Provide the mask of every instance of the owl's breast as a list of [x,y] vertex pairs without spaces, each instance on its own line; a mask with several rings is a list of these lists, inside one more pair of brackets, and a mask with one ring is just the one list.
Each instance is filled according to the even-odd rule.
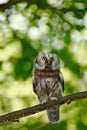
[[58,78],[59,76],[58,77],[59,73],[59,70],[53,71],[52,70],[50,71],[45,70],[39,71],[35,70],[34,75],[35,73],[35,76],[41,79],[44,78],[48,78],[48,79],[52,77],[53,78]]
[[45,78],[45,83],[47,87],[52,88],[53,88],[55,81],[57,81],[57,79],[53,78],[49,77],[51,78]]

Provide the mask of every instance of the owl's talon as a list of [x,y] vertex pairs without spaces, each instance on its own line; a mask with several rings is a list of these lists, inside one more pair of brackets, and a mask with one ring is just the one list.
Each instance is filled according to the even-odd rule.
[[71,101],[69,98],[66,102],[68,106],[71,102]]

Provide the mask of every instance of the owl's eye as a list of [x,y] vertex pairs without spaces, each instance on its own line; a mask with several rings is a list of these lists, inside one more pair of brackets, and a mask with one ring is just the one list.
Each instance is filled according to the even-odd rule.
[[53,57],[51,57],[50,60],[51,63],[53,61]]
[[41,58],[43,59],[41,60],[46,61],[47,60],[45,56]]

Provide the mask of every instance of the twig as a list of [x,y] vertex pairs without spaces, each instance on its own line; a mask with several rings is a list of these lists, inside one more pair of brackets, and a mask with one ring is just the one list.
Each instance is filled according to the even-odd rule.
[[[39,8],[44,9],[54,9],[56,12],[56,8],[52,6],[46,2],[45,1],[43,2],[39,0],[10,0],[6,3],[4,3],[0,4],[0,10],[5,11],[6,9],[10,9],[11,7],[17,4],[25,2],[28,3],[28,6],[33,5],[31,4],[36,4]],[[78,12],[83,10],[84,9],[79,9],[73,8],[69,7],[71,8],[67,8],[57,9],[64,12],[73,11],[77,12],[78,9]]]
[[30,5],[35,4],[39,6],[40,7],[45,8],[43,9],[50,8],[51,8],[49,4],[46,3],[48,2],[42,2],[39,0],[10,0],[6,3],[4,3],[0,4],[0,9],[4,11],[6,9],[8,9],[15,5],[20,3],[27,2],[29,6]]
[[43,124],[36,128],[30,129],[31,130],[41,130],[41,128],[43,128],[49,124],[49,122],[44,124]]
[[0,124],[7,123],[5,122],[10,122],[19,121],[19,117],[20,118],[32,115],[33,114],[34,114],[47,109],[54,106],[55,105],[60,104],[61,105],[67,103],[68,104],[72,102],[72,101],[76,101],[82,99],[87,98],[87,91],[83,91],[85,92],[79,92],[68,95],[61,98],[57,100],[55,100],[42,104],[41,104],[34,106],[23,109],[16,111],[3,115],[0,116]]

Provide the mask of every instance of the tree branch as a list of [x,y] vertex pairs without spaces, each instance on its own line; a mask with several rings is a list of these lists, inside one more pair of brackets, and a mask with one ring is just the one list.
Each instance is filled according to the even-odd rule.
[[18,119],[22,117],[29,116],[31,115],[47,109],[54,106],[55,105],[60,104],[61,105],[67,103],[68,104],[72,102],[73,101],[78,101],[76,100],[87,98],[87,91],[83,91],[85,92],[80,92],[71,94],[63,97],[57,100],[55,100],[42,104],[41,104],[34,106],[23,109],[16,111],[3,115],[0,116],[0,124],[7,122],[11,122],[20,121]]
[[37,7],[40,7],[44,9],[48,8],[52,8],[51,7],[48,3],[47,5],[47,2],[43,1],[45,2],[43,2],[39,0],[10,0],[6,3],[0,4],[0,10],[1,8],[4,12],[5,9],[9,9],[10,8],[14,5],[15,5],[19,3],[27,2],[29,6],[30,5],[35,4],[39,6]]
[[[36,4],[39,8],[44,9],[52,9],[53,10],[54,8],[55,12],[57,8],[56,8],[51,5],[46,2],[48,1],[34,0],[10,0],[6,3],[4,3],[0,4],[0,10],[5,11],[7,9],[9,9],[13,6],[20,3],[26,2],[28,5],[29,6],[33,4]],[[71,7],[65,8],[65,7],[57,10],[59,10],[65,12],[63,13],[70,11],[74,11],[76,14],[77,10],[79,13],[79,11],[83,12],[81,11],[85,9],[85,8],[83,9],[79,9],[73,7],[73,6],[69,6]],[[85,5],[86,7],[86,3],[84,3]]]

